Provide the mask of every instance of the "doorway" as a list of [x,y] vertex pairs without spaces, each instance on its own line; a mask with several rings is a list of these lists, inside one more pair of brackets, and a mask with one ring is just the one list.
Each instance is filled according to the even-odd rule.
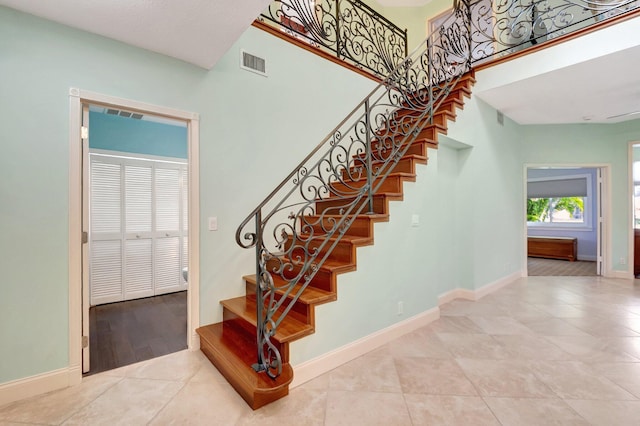
[[557,166],[536,166],[530,165],[525,167],[525,268],[527,275],[572,276],[605,275],[606,260],[603,237],[606,223],[603,200],[606,199],[605,182],[606,167],[585,165]]
[[83,114],[83,128],[87,130],[84,148],[89,148],[83,162],[84,211],[88,211],[88,223],[83,226],[88,233],[87,248],[88,255],[82,268],[88,269],[88,283],[83,284],[83,291],[88,294],[88,327],[90,362],[84,362],[83,373],[93,374],[178,351],[187,348],[186,308],[188,259],[188,179],[187,122],[153,115],[90,104]]
[[[184,223],[189,225],[185,227],[182,243],[178,248],[185,256],[179,256],[186,266],[179,268],[180,279],[188,274],[188,284],[175,295],[182,294],[186,304],[186,332],[185,345],[192,350],[199,347],[195,330],[199,326],[198,249],[199,192],[198,171],[199,120],[197,114],[71,88],[70,95],[70,207],[69,242],[77,241],[81,244],[69,244],[70,297],[69,302],[69,356],[73,375],[72,384],[81,381],[83,371],[91,371],[89,307],[91,303],[89,287],[89,269],[86,265],[90,259],[90,240],[92,233],[89,224],[88,207],[83,205],[83,201],[88,199],[87,192],[89,188],[84,183],[89,181],[89,168],[82,165],[89,163],[89,145],[88,138],[91,128],[82,127],[89,115],[89,107],[108,109],[150,117],[160,120],[173,120],[182,123],[186,130],[186,163],[183,177],[189,190],[184,193]],[[136,296],[154,297],[167,293],[166,289],[156,289],[151,293],[146,289]],[[165,231],[164,241],[158,245],[176,249],[175,244],[169,240],[177,236]],[[133,241],[152,240],[153,235],[138,233]],[[167,161],[160,156],[145,161]],[[138,242],[132,245],[146,245]],[[127,273],[122,266],[121,273]],[[132,157],[128,154],[121,157]],[[124,298],[127,292],[123,290]],[[123,302],[117,299],[115,303]]]

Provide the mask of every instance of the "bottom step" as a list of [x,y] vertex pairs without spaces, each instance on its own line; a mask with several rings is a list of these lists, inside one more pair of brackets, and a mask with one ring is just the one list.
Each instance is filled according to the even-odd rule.
[[289,385],[293,379],[293,370],[289,364],[284,364],[281,375],[275,379],[271,379],[266,373],[256,373],[251,366],[256,360],[256,344],[255,339],[243,331],[228,323],[217,323],[198,328],[197,332],[200,336],[200,344],[201,350],[213,364],[237,391],[252,409],[257,409],[269,403],[288,395]]

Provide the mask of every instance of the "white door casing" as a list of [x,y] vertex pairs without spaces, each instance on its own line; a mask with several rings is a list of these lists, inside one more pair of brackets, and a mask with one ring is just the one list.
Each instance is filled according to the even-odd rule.
[[187,332],[189,349],[199,349],[199,340],[195,330],[199,325],[199,118],[198,114],[78,89],[72,87],[69,91],[69,247],[69,351],[68,385],[78,384],[82,381],[83,329],[83,246],[82,242],[83,222],[83,165],[82,158],[83,154],[81,133],[83,105],[93,104],[131,110],[181,120],[187,123],[188,152],[188,221],[190,225],[188,231],[188,250],[189,276],[187,306]]

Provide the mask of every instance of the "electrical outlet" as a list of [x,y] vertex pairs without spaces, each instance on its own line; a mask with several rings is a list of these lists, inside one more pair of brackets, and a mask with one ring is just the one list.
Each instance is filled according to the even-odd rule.
[[625,257],[621,257],[619,262],[621,266],[622,265],[626,265],[626,259]]
[[397,315],[402,315],[403,313],[403,302],[401,301],[399,301],[397,307]]

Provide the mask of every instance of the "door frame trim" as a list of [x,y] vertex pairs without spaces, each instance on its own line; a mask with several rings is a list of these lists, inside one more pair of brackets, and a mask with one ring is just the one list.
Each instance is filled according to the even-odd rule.
[[199,222],[200,218],[199,199],[199,114],[107,95],[75,88],[69,88],[69,222],[68,227],[69,273],[69,333],[68,337],[69,347],[69,368],[73,372],[69,385],[77,384],[82,381],[82,214],[82,141],[80,131],[82,123],[82,105],[86,103],[97,105],[117,107],[166,117],[187,122],[189,186],[189,229],[188,233],[189,259],[189,281],[187,301],[187,341],[189,350],[199,350],[199,337],[195,331],[199,326]]
[[633,165],[634,160],[633,157],[633,146],[640,146],[640,140],[628,142],[627,160],[628,166],[627,174],[628,194],[627,198],[629,217],[627,228],[628,236],[627,246],[628,253],[627,258],[628,274],[628,278],[633,279],[634,277],[635,262],[634,258],[635,254],[634,239],[635,226],[634,221],[635,212],[634,207],[634,188]]
[[[607,163],[525,163],[523,169],[523,201],[522,205],[523,229],[523,247],[522,266],[523,276],[528,276],[527,252],[527,236],[528,232],[527,225],[527,168],[540,168],[544,167],[553,168],[585,168],[600,169],[602,172],[602,189],[596,208],[600,208],[602,212],[603,224],[602,231],[596,230],[598,239],[597,244],[602,247],[602,277],[619,277],[612,268],[612,231],[611,214],[612,210],[611,197],[611,164]],[[597,221],[597,217],[595,225],[599,228]]]

